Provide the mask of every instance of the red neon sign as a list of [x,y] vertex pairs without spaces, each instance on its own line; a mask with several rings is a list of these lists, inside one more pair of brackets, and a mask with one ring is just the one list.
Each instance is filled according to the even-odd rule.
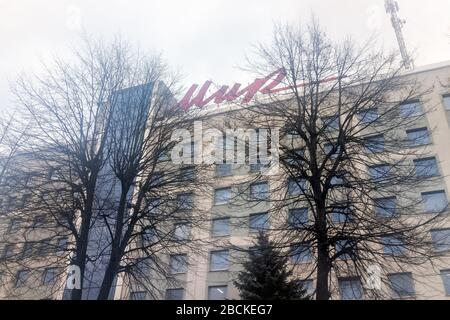
[[[219,104],[225,101],[230,102],[234,101],[243,95],[242,103],[249,103],[258,92],[265,94],[275,93],[285,91],[291,89],[291,87],[276,88],[285,79],[286,74],[284,69],[280,69],[261,79],[255,79],[253,83],[240,90],[241,84],[236,82],[229,90],[229,86],[223,86],[209,97],[205,97],[213,81],[206,81],[194,97],[198,87],[198,84],[193,84],[186,93],[179,103],[180,107],[186,110],[194,106],[201,108],[212,102]],[[327,82],[337,79],[335,76],[324,80],[320,82]],[[300,83],[299,87],[306,85]]]

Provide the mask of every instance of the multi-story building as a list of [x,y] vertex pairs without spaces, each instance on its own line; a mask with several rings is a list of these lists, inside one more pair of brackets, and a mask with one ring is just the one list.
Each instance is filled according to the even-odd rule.
[[[245,199],[238,199],[234,196],[240,194],[242,183],[253,181],[245,190],[269,199],[278,182],[276,178],[266,175],[263,179],[256,181],[255,177],[260,168],[254,165],[240,164],[219,164],[214,169],[204,173],[208,181],[209,192],[192,190],[193,209],[208,213],[201,227],[189,229],[192,238],[203,240],[201,250],[190,251],[181,246],[180,251],[164,257],[172,274],[172,281],[167,281],[157,275],[149,278],[159,290],[159,299],[239,299],[239,293],[233,284],[246,253],[238,248],[248,249],[253,246],[255,234],[267,224],[273,224],[265,215],[270,209],[270,201],[259,201],[255,204],[249,205],[245,203]],[[403,75],[416,78],[423,87],[433,88],[413,104],[425,111],[425,117],[404,133],[406,139],[419,139],[427,159],[432,161],[432,169],[440,178],[419,186],[420,190],[415,196],[422,198],[424,207],[442,206],[445,211],[450,195],[450,85],[450,63],[441,63],[408,71]],[[450,296],[450,218],[445,218],[438,229],[429,230],[428,237],[434,242],[435,250],[442,253],[437,260],[417,266],[404,266],[401,270],[383,275],[386,280],[381,286],[393,285],[402,287],[401,293],[384,288],[381,289],[392,293],[391,298],[446,299]],[[332,294],[332,299],[340,299],[353,298],[357,299],[372,298],[366,294],[364,280],[351,275],[332,274],[337,285]],[[295,276],[306,285],[310,292],[314,293],[315,279],[311,265],[314,255],[310,253],[290,260],[296,271]],[[118,278],[114,299],[145,299],[150,297],[141,286],[125,277]],[[220,122],[232,111],[240,106],[228,104],[212,109],[205,114],[210,122]],[[288,212],[281,212],[280,216],[288,220]],[[20,281],[20,269],[15,282]]]

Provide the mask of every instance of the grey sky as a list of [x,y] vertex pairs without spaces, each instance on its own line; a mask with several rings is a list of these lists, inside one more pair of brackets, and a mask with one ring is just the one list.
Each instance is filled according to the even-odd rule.
[[[155,50],[162,51],[167,61],[173,66],[180,68],[186,76],[186,85],[210,79],[219,84],[240,81],[244,83],[251,79],[236,67],[243,64],[244,53],[251,52],[251,43],[269,41],[273,22],[282,21],[299,22],[309,20],[312,11],[333,38],[349,35],[360,41],[375,31],[387,48],[396,45],[394,34],[384,8],[384,0],[188,0],[99,0],[93,1],[39,0],[0,0],[0,39],[2,46],[0,53],[0,105],[2,109],[10,105],[10,98],[8,80],[13,80],[20,71],[37,70],[39,59],[48,60],[52,54],[65,55],[70,45],[76,45],[82,29],[96,37],[109,37],[118,33],[145,50]],[[416,65],[422,65],[450,59],[450,0],[398,0],[401,9],[400,13],[407,21],[404,31],[409,50],[414,52]]]

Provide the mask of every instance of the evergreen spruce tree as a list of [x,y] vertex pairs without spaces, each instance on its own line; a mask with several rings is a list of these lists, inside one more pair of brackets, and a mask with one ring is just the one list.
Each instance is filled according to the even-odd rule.
[[240,293],[240,297],[245,300],[305,300],[310,299],[306,291],[301,283],[292,279],[289,279],[292,274],[292,270],[288,270],[287,264],[289,259],[276,250],[273,244],[265,233],[260,232],[258,236],[256,245],[250,252],[249,259],[243,265],[245,269],[238,274],[238,278],[234,283]]

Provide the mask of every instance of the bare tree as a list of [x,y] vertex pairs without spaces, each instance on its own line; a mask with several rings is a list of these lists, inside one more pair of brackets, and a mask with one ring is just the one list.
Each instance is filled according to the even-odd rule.
[[[165,258],[172,253],[199,248],[188,228],[200,227],[204,219],[201,209],[195,210],[191,199],[195,192],[201,192],[202,176],[197,173],[201,166],[186,165],[180,166],[168,161],[170,152],[177,142],[171,140],[174,130],[192,127],[196,112],[185,112],[177,106],[175,96],[177,92],[177,76],[171,74],[159,55],[144,56],[119,39],[108,45],[101,42],[86,41],[84,48],[76,52],[74,62],[69,64],[56,59],[54,66],[46,68],[47,76],[35,76],[29,79],[21,78],[17,83],[16,94],[24,110],[22,122],[31,124],[27,131],[24,157],[16,159],[16,172],[21,182],[9,179],[9,185],[15,185],[15,191],[31,195],[17,213],[24,225],[32,225],[37,212],[46,216],[40,239],[33,239],[33,244],[43,242],[55,246],[53,259],[46,252],[47,262],[59,265],[60,291],[65,283],[67,265],[79,266],[81,274],[81,289],[66,290],[65,298],[77,299],[88,298],[106,299],[112,295],[112,289],[120,273],[156,297],[159,286],[149,280],[152,272],[171,280],[169,264]],[[62,237],[67,240],[62,254],[57,242]],[[35,254],[26,269],[35,269]],[[38,177],[31,184],[27,178],[33,174]],[[29,242],[23,233],[23,247]],[[184,153],[191,153],[191,143]],[[20,260],[9,257],[8,262]]]
[[[423,88],[413,76],[403,75],[401,63],[395,54],[385,54],[376,50],[372,41],[359,46],[350,40],[333,44],[315,21],[305,29],[288,26],[277,26],[271,44],[257,46],[258,58],[250,61],[250,69],[261,75],[277,70],[283,70],[285,77],[280,85],[286,89],[282,92],[270,91],[251,106],[242,106],[243,110],[236,113],[229,125],[244,119],[251,119],[247,124],[252,128],[266,129],[270,132],[279,131],[280,168],[276,171],[274,157],[267,175],[257,175],[243,185],[250,189],[252,184],[269,179],[271,195],[267,200],[271,206],[269,213],[270,231],[278,246],[297,262],[314,256],[304,278],[316,278],[316,299],[321,300],[329,299],[336,288],[336,278],[353,277],[367,278],[368,269],[378,265],[385,273],[404,270],[405,266],[419,266],[438,255],[433,251],[429,230],[439,225],[447,208],[446,200],[439,201],[435,207],[424,206],[423,198],[428,196],[420,190],[424,183],[440,183],[441,178],[436,170],[438,165],[435,159],[425,154],[422,145],[427,143],[429,132],[414,130],[426,126],[425,113],[419,100],[432,88]],[[252,206],[261,201],[259,197],[247,198],[252,192],[242,192]],[[386,292],[370,289],[372,298],[386,296]],[[415,133],[413,141],[406,136],[406,131]]]

